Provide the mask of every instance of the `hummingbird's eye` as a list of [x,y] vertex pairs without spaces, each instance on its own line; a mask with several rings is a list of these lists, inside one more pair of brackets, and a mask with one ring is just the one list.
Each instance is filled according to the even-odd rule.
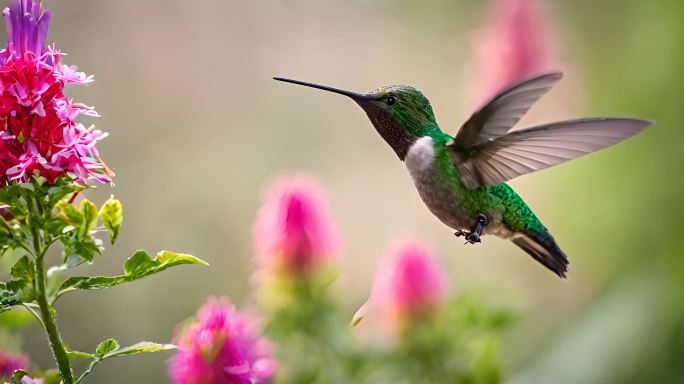
[[396,104],[397,99],[393,96],[391,96],[386,99],[387,106],[388,105],[392,106],[392,105]]

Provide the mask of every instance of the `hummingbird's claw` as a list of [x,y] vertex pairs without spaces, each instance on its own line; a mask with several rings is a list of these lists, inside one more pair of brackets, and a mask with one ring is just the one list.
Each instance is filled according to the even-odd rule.
[[481,241],[480,237],[477,233],[465,230],[458,230],[453,234],[457,237],[461,237],[461,236],[465,237],[466,241],[464,244],[471,244],[480,243]]
[[461,230],[459,229],[453,234],[457,237],[465,236],[469,235],[469,231]]
[[488,217],[484,214],[480,213],[478,216],[478,219],[471,231],[463,230],[458,230],[453,234],[458,237],[464,236],[466,240],[466,244],[470,244],[481,243],[481,239],[480,237],[485,226],[488,225],[489,221]]
[[480,243],[481,243],[480,235],[475,232],[470,232],[469,234],[465,236],[466,238],[467,243],[471,244]]

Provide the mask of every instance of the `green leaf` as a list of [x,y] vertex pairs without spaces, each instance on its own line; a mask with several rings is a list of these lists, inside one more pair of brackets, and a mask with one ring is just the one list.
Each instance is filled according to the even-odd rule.
[[81,212],[73,205],[66,201],[62,200],[56,204],[56,209],[59,211],[61,219],[68,223],[78,227],[84,222],[84,218]]
[[86,188],[82,185],[78,184],[66,177],[63,177],[56,180],[54,184],[47,189],[48,203],[50,207],[54,207],[57,203],[59,201],[63,199],[68,195],[72,193],[79,192]]
[[63,283],[58,291],[57,296],[76,289],[92,290],[108,288],[128,282],[140,279],[163,271],[174,266],[186,264],[190,264],[209,265],[200,259],[190,255],[163,251],[159,252],[156,258],[152,259],[145,251],[139,250],[124,263],[124,274],[116,276],[107,277],[103,276],[87,277],[72,277],[68,279]]
[[97,346],[95,354],[96,356],[101,358],[105,355],[119,349],[119,345],[117,341],[111,338],[104,341]]
[[96,205],[87,199],[83,199],[79,206],[84,219],[83,228],[84,233],[87,233],[94,229],[97,221],[97,216],[98,214]]
[[115,242],[119,234],[123,219],[122,206],[119,200],[114,199],[113,194],[102,206],[100,210],[100,217],[103,224],[110,234],[112,245]]
[[67,253],[67,249],[65,249],[65,254],[66,256],[64,260],[64,264],[62,264],[68,268],[73,268],[82,264],[88,261],[84,258],[80,256],[73,252],[69,251]]
[[[102,351],[106,348],[112,348],[113,346],[112,342],[115,343],[115,348],[111,349],[109,352],[101,354],[97,352],[95,355],[90,355],[94,358],[87,370],[77,379],[76,383],[83,383],[85,378],[91,373],[93,369],[106,359],[142,353],[148,353],[168,350],[178,348],[174,345],[170,344],[163,344],[148,342],[140,342],[130,346],[122,348],[121,349],[114,339],[109,339],[99,345],[97,351],[100,351],[100,347],[103,347]],[[85,353],[81,353],[85,356],[90,354]],[[103,346],[106,342],[107,346]]]
[[192,255],[162,251],[158,253],[156,259],[151,259],[149,255],[143,251],[138,251],[125,262],[124,267],[124,271],[126,275],[135,276],[139,278],[147,276],[151,274],[157,273],[174,266],[185,264],[195,264],[208,265],[206,262]]
[[0,281],[0,313],[10,309],[13,306],[21,304],[23,302],[22,297],[24,288],[27,287],[27,282],[24,280],[12,280],[6,283]]
[[87,262],[92,262],[96,254],[102,253],[101,240],[94,238],[91,232],[95,227],[97,220],[97,207],[87,199],[83,199],[78,208],[64,200],[57,202],[56,209],[60,212],[56,220],[47,220],[45,227],[51,235],[57,237],[64,246],[63,259],[64,264],[69,268],[77,266]]
[[169,350],[178,348],[172,344],[162,344],[144,341],[127,347],[117,349],[102,356],[102,360],[109,358],[115,357],[119,357],[129,355],[143,353],[151,353],[161,351]]
[[68,268],[72,268],[86,262],[91,262],[94,260],[95,254],[100,254],[102,250],[91,236],[84,237],[69,237],[63,238],[64,250],[64,263]]
[[70,359],[74,360],[75,359],[94,359],[97,357],[93,354],[79,351],[67,351],[67,355]]
[[18,260],[12,268],[10,273],[12,277],[29,281],[32,281],[34,269],[33,262],[28,256],[24,256]]
[[30,377],[27,372],[23,370],[17,369],[19,370],[14,371],[13,375],[12,375],[10,380],[10,384],[22,384],[22,378],[25,377]]
[[137,250],[129,259],[127,259],[124,265],[124,273],[127,275],[137,275],[154,266],[154,262],[146,252],[141,250]]

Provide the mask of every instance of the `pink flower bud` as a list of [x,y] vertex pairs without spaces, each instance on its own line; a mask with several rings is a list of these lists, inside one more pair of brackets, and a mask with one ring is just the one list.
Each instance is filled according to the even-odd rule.
[[258,213],[253,230],[257,261],[262,268],[271,272],[285,273],[289,275],[306,277],[319,267],[335,258],[339,248],[339,240],[337,231],[331,219],[323,192],[313,181],[302,177],[283,179],[275,183],[266,194],[264,203]]
[[432,314],[441,304],[444,296],[445,280],[442,269],[433,255],[427,248],[415,243],[406,243],[391,248],[386,258],[381,264],[377,273],[368,305],[378,312],[382,321],[398,331],[407,323],[416,320],[420,320]]

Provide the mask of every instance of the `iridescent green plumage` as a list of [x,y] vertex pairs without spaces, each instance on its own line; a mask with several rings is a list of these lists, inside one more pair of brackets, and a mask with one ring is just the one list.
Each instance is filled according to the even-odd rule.
[[278,78],[275,79],[321,89],[349,96],[363,108],[377,131],[406,165],[422,200],[436,217],[472,243],[480,242],[480,235],[493,234],[512,241],[539,262],[563,278],[567,272],[567,258],[548,231],[522,199],[505,181],[524,174],[547,168],[614,144],[636,133],[652,123],[644,120],[624,118],[603,118],[565,121],[512,132],[510,130],[532,105],[562,77],[560,73],[550,73],[515,84],[503,90],[472,115],[453,138],[439,128],[428,99],[416,89],[406,86],[388,86],[364,94],[360,94],[310,83]]
[[463,184],[446,145],[440,143],[441,148],[435,153],[436,165],[440,169],[439,173],[444,176],[446,182],[451,183],[453,189],[463,196],[464,206],[468,213],[474,217],[480,212],[489,212],[498,211],[502,213],[504,223],[513,231],[531,231],[542,234],[546,229],[520,196],[509,186],[504,183],[487,186],[480,186],[470,190]]

